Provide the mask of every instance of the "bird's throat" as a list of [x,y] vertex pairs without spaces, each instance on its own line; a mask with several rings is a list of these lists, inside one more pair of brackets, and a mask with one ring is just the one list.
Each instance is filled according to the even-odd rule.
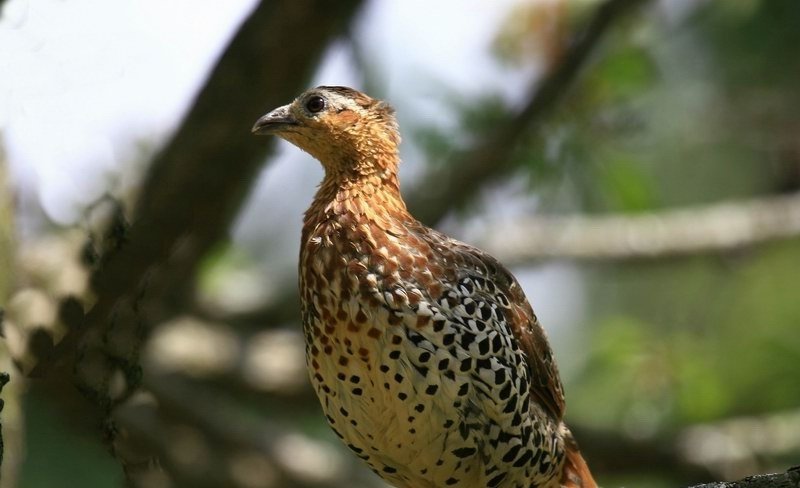
[[405,221],[411,218],[401,197],[395,164],[390,167],[372,165],[367,168],[362,166],[359,170],[334,170],[326,167],[326,174],[304,219],[304,232],[327,222],[336,221],[345,226],[368,222],[376,222],[388,232],[393,226],[392,221]]

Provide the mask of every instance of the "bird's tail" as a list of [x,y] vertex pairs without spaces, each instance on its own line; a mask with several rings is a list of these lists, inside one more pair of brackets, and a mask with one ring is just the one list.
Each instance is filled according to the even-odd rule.
[[566,425],[562,424],[563,439],[564,439],[566,451],[565,461],[562,470],[560,483],[563,488],[599,488],[593,477],[586,462],[581,454],[576,441]]

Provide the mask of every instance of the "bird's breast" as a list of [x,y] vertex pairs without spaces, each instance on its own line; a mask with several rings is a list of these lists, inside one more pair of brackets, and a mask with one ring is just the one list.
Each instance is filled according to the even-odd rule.
[[528,414],[528,369],[507,322],[502,300],[497,300],[479,269],[460,271],[417,247],[401,247],[389,235],[370,243],[345,239],[335,233],[307,238],[301,252],[300,283],[309,372],[329,424],[355,454],[365,460],[378,474],[397,487],[514,486],[517,482],[552,478],[552,467],[540,473],[538,469],[555,449],[549,426],[539,425]]

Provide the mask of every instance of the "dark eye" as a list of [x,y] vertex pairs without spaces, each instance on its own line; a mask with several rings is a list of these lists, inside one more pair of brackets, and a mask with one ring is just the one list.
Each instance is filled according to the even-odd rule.
[[311,113],[317,113],[321,111],[325,108],[325,101],[322,97],[318,96],[312,96],[306,101],[305,105],[306,109]]

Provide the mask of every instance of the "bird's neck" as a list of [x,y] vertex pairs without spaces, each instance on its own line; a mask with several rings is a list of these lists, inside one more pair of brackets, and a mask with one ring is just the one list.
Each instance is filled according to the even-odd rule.
[[326,174],[304,219],[304,239],[322,227],[326,227],[330,230],[344,229],[367,225],[390,233],[400,232],[404,225],[412,219],[401,196],[397,174],[397,161],[381,161],[373,163],[362,160],[359,165],[346,170],[339,170],[326,164]]

